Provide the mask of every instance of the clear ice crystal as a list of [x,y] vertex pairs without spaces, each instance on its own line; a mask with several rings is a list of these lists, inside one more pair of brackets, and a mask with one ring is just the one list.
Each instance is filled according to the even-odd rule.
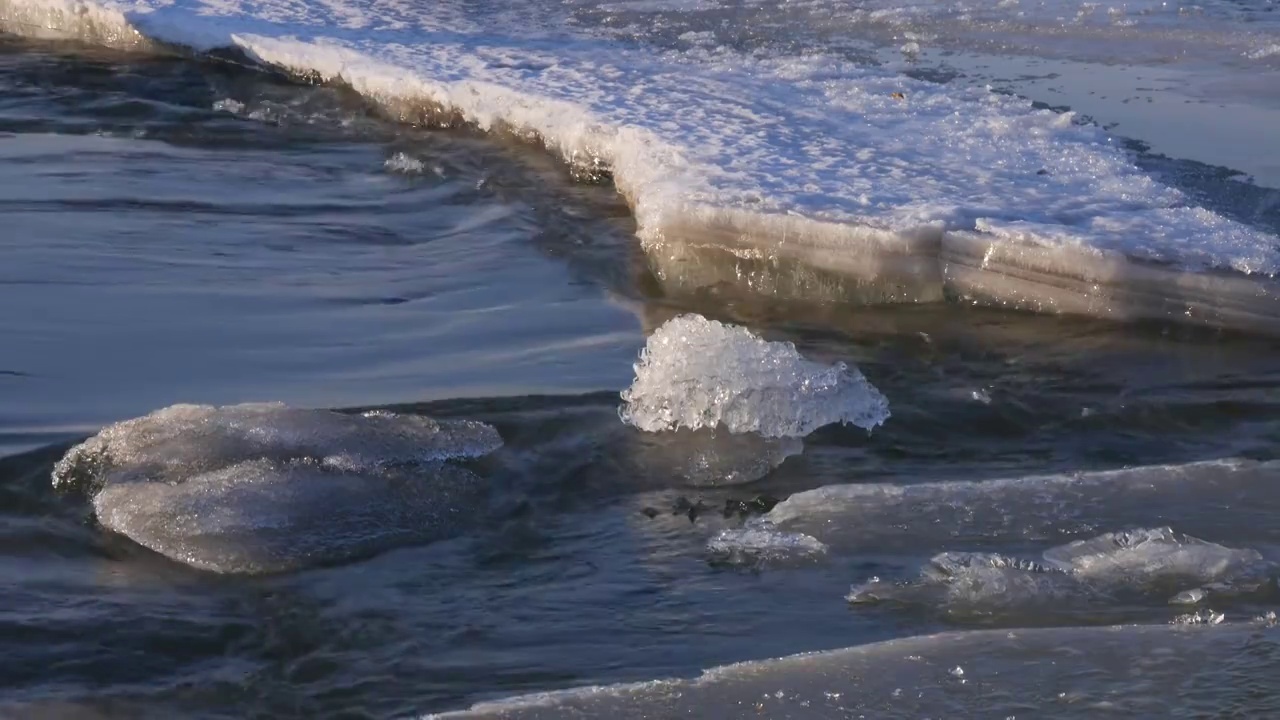
[[756,565],[764,563],[789,560],[805,560],[817,558],[825,554],[827,550],[826,545],[806,534],[780,531],[768,523],[752,523],[743,527],[723,530],[709,541],[707,548],[712,557],[718,561],[734,565]]
[[384,167],[390,172],[408,175],[420,174],[424,172],[425,166],[422,160],[411,156],[403,152],[397,152],[384,161]]
[[802,437],[825,425],[838,422],[851,424],[870,430],[889,418],[888,400],[857,370],[841,362],[828,366],[804,359],[790,342],[768,342],[744,328],[728,325],[690,313],[668,321],[651,335],[635,368],[636,376],[632,385],[622,393],[621,419],[645,432],[722,427],[733,433],[754,432],[766,437]]
[[1225,620],[1225,613],[1214,611],[1210,609],[1205,609],[1196,612],[1177,616],[1171,623],[1177,625],[1217,625],[1221,623]]

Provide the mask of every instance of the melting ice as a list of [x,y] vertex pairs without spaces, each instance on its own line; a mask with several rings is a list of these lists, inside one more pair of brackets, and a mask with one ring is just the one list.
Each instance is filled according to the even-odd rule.
[[649,338],[635,367],[636,379],[623,394],[622,420],[648,432],[690,428],[723,428],[732,433],[756,433],[769,438],[802,437],[821,426],[839,422],[871,430],[889,418],[888,401],[859,371],[841,362],[828,366],[804,359],[790,342],[768,342],[741,327],[732,326],[691,314],[674,318],[657,329]]
[[724,530],[708,542],[708,550],[714,559],[732,565],[758,565],[776,561],[788,561],[817,558],[826,553],[827,548],[819,541],[805,534],[780,532],[770,527],[749,526]]
[[[999,543],[1014,539],[1046,546],[1092,536],[1112,528],[1139,526],[1167,517],[1180,517],[1184,532],[1248,543],[1280,543],[1280,535],[1267,520],[1280,510],[1274,487],[1280,463],[1242,460],[1221,460],[1178,465],[1158,465],[1117,470],[991,479],[958,479],[913,483],[851,483],[827,486],[791,495],[760,519],[782,530],[812,535],[842,555],[869,552],[919,557],[962,542],[967,549],[1000,550]],[[1222,498],[1232,498],[1226,507]]]
[[[1070,116],[1033,107],[1029,101],[959,84],[937,84],[850,62],[833,46],[800,56],[767,52],[742,53],[717,41],[674,49],[617,41],[606,27],[571,21],[564,8],[521,0],[477,2],[385,3],[363,0],[317,4],[270,0],[229,4],[212,0],[0,0],[0,23],[18,32],[57,30],[91,39],[137,44],[133,27],[149,37],[195,49],[238,48],[257,61],[351,85],[399,119],[460,118],[483,129],[506,129],[545,146],[572,165],[607,169],[634,209],[646,250],[660,263],[690,236],[721,244],[735,253],[791,257],[839,275],[883,275],[903,259],[906,278],[929,286],[895,290],[888,295],[908,300],[937,299],[944,289],[959,297],[1052,312],[1077,312],[1116,318],[1157,317],[1280,331],[1280,295],[1266,277],[1280,270],[1280,243],[1274,235],[1211,211],[1142,170],[1100,128],[1075,123]],[[789,44],[786,27],[773,27],[781,44]]]
[[841,363],[827,366],[804,359],[790,342],[768,342],[745,329],[689,314],[670,319],[651,334],[635,366],[636,379],[621,395],[620,418],[644,432],[663,434],[660,450],[672,449],[683,458],[671,471],[694,485],[728,485],[758,480],[804,447],[801,438],[821,426],[838,422],[872,429],[889,418],[888,400],[855,369]]
[[86,489],[102,525],[168,557],[203,569],[228,573],[274,572],[331,562],[404,544],[444,538],[463,527],[484,498],[483,482],[472,473],[445,461],[481,456],[502,445],[495,429],[474,421],[437,421],[426,417],[377,411],[355,414],[289,408],[281,404],[252,404],[222,407],[178,405],[111,426],[71,450],[56,464],[53,474],[54,487]]
[[1099,717],[1178,717],[1192,707],[1230,708],[1245,717],[1268,717],[1274,715],[1275,665],[1280,659],[1280,638],[1272,631],[1228,622],[1206,626],[1172,625],[967,631],[920,636],[836,650],[734,664],[710,669],[696,677],[581,688],[480,703],[465,711],[427,716],[519,720],[583,717],[622,719],[709,717],[728,720],[767,718],[822,720],[833,718],[1006,718],[1047,717],[1092,720]]
[[[846,597],[852,604],[890,601],[923,604],[948,610],[991,611],[1001,609],[1061,608],[1094,602],[1107,603],[1119,594],[1155,594],[1174,604],[1195,604],[1209,597],[1221,598],[1273,590],[1275,568],[1252,549],[1234,549],[1176,533],[1169,527],[1116,532],[1050,549],[1044,553],[1044,563],[988,553],[942,553],[932,558],[915,581],[896,583],[877,579],[854,586]],[[1170,587],[1181,589],[1171,596],[1166,592]]]

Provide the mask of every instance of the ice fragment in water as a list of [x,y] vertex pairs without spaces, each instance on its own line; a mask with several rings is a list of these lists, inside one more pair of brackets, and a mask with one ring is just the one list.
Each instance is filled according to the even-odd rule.
[[1054,548],[1044,553],[1047,565],[989,553],[942,553],[932,558],[914,582],[890,583],[877,579],[852,587],[845,599],[856,604],[891,601],[940,606],[949,610],[968,609],[986,613],[996,609],[1027,610],[1037,606],[1058,611],[1092,603],[1109,603],[1118,592],[1152,594],[1173,583],[1208,583],[1176,593],[1168,602],[1175,604],[1196,604],[1211,594],[1216,598],[1244,595],[1271,588],[1266,577],[1271,568],[1255,550],[1229,548],[1175,533],[1169,527],[1112,533]]
[[1170,604],[1181,605],[1194,605],[1204,600],[1207,595],[1207,591],[1203,588],[1197,588],[1180,592],[1170,599]]
[[1043,558],[1051,565],[1087,577],[1133,582],[1153,582],[1159,579],[1181,579],[1198,582],[1209,582],[1260,563],[1262,559],[1258,552],[1250,549],[1232,549],[1177,533],[1168,527],[1152,529],[1141,529],[1110,533],[1088,540],[1077,541],[1046,551]]
[[196,476],[175,484],[160,482],[121,483],[108,485],[93,498],[94,510],[103,526],[163,555],[198,568],[224,573],[261,573],[285,571],[359,557],[398,546],[442,539],[463,530],[484,497],[482,479],[465,469],[441,463],[426,467],[368,472],[346,472],[303,461],[280,463],[255,459]]
[[423,172],[425,167],[423,162],[402,152],[397,152],[384,162],[384,167],[391,172],[403,174],[419,174]]
[[1217,625],[1224,621],[1225,617],[1224,613],[1207,609],[1193,613],[1181,615],[1174,619],[1170,624],[1183,625]]
[[437,421],[430,418],[377,411],[355,414],[288,408],[279,403],[221,407],[178,405],[108,427],[96,436],[71,449],[55,466],[52,480],[57,488],[84,487],[91,493],[97,517],[104,526],[173,559],[218,572],[274,572],[345,559],[402,544],[435,540],[455,533],[483,498],[482,481],[465,469],[447,465],[446,460],[481,456],[502,445],[494,428],[474,421]]
[[806,534],[780,531],[768,523],[751,523],[744,527],[724,530],[710,540],[707,547],[709,553],[716,561],[737,565],[755,565],[777,561],[814,559],[826,553],[826,545]]
[[989,553],[943,553],[934,557],[921,573],[924,582],[946,588],[942,602],[950,605],[1017,606],[1064,599],[1080,591],[1075,582],[1064,573],[1032,562]]
[[212,106],[213,110],[219,112],[225,112],[233,114],[239,114],[243,113],[245,109],[245,105],[241,102],[234,99],[227,98],[214,102]]
[[714,428],[721,426],[733,433],[754,432],[767,437],[802,437],[822,426],[840,421],[871,430],[889,417],[888,400],[856,370],[841,363],[827,366],[804,359],[790,342],[768,342],[746,330],[690,314],[669,320],[650,336],[635,368],[636,380],[622,395],[621,419],[650,433],[681,428]]
[[286,461],[306,458],[328,466],[351,470],[369,470],[390,464],[480,457],[503,444],[495,429],[480,422],[465,420],[438,421],[424,416],[372,411],[357,415],[329,411],[288,408],[280,402],[229,406],[175,405],[138,418],[114,424],[72,449],[54,466],[53,485],[60,489],[83,483],[95,488],[110,481],[143,480],[174,482],[250,459]]

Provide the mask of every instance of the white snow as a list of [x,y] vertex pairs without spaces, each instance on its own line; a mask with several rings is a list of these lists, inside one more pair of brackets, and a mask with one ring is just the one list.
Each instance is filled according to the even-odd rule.
[[1243,273],[1274,273],[1280,266],[1276,237],[1216,215],[1138,169],[1101,129],[1073,124],[1070,116],[1032,108],[1029,102],[979,89],[936,84],[854,64],[834,54],[742,54],[722,46],[669,50],[618,43],[525,0],[468,3],[348,2],[302,3],[271,0],[2,0],[0,12],[13,24],[39,10],[43,27],[79,33],[85,17],[100,27],[120,19],[152,38],[193,48],[238,47],[260,61],[346,83],[409,120],[430,106],[456,113],[482,129],[503,127],[543,144],[569,162],[606,166],[635,209],[641,235],[653,245],[677,228],[727,227],[741,233],[765,232],[777,240],[868,245],[885,252],[914,252],[943,240],[942,230],[973,230],[1002,242],[1030,243],[1168,263],[1188,269],[1227,268]]

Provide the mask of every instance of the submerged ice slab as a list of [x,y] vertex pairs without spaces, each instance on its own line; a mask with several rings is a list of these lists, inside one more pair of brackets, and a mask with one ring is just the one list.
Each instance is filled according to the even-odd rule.
[[1275,567],[1254,550],[1230,548],[1180,534],[1167,527],[1116,532],[1045,550],[1043,563],[988,553],[946,552],[933,557],[914,581],[894,582],[876,579],[853,586],[846,598],[852,603],[897,602],[924,605],[951,613],[980,613],[986,615],[1001,611],[1049,611],[1063,613],[1092,605],[1103,608],[1122,596],[1193,605],[1209,598],[1216,600],[1274,590]]
[[1280,533],[1269,520],[1280,508],[1275,489],[1280,479],[1280,463],[1242,460],[1221,460],[1180,465],[1152,466],[1118,470],[986,480],[961,480],[907,484],[861,483],[828,486],[791,495],[760,519],[784,531],[806,533],[828,545],[833,553],[854,554],[865,552],[927,557],[946,547],[980,550],[1007,548],[1011,543],[1042,547],[1095,536],[1118,527],[1141,527],[1177,517],[1184,533],[1247,545],[1280,543]]
[[920,605],[954,614],[977,613],[990,614],[1003,611],[1061,609],[1074,601],[1078,603],[1095,598],[1096,591],[1067,573],[1032,562],[990,553],[963,553],[945,552],[934,557],[922,568],[919,579],[902,582],[885,581],[877,578],[852,586],[845,600],[855,604],[869,604],[887,602]]
[[[825,273],[862,275],[857,285],[878,299],[935,300],[947,288],[964,298],[1043,310],[1227,324],[1243,316],[1256,320],[1249,326],[1280,330],[1280,303],[1268,278],[1280,268],[1280,243],[1274,235],[1210,212],[1141,170],[1101,129],[986,89],[932,83],[849,62],[839,51],[819,45],[802,55],[763,50],[745,53],[717,40],[671,46],[618,42],[602,27],[566,23],[564,10],[527,0],[409,4],[354,0],[316,5],[264,0],[227,3],[214,0],[0,0],[4,27],[81,34],[86,22],[102,28],[115,20],[152,38],[201,50],[232,46],[265,63],[347,84],[378,102],[394,117],[412,121],[465,122],[537,141],[576,166],[608,171],[635,211],[646,249],[663,259],[663,273],[679,275],[676,246],[705,233],[728,235],[727,247],[739,254],[817,263]],[[1182,295],[1167,299],[1156,282],[1136,294],[1123,292],[1128,270],[1153,272],[1155,267],[1171,280],[1212,270],[1229,274],[1244,289],[1225,300],[1235,311],[1219,315],[1215,285],[1188,307]],[[1028,276],[1014,264],[968,262],[970,248],[985,246],[993,252],[1059,253]],[[879,283],[876,270],[920,279],[919,288]],[[1119,288],[1096,298],[1087,280],[1106,273]],[[788,45],[788,27],[776,25],[777,47]],[[1056,283],[1083,274],[1081,283]],[[940,260],[955,270],[939,273]]]
[[1263,558],[1258,552],[1250,549],[1233,550],[1174,532],[1170,527],[1152,529],[1139,529],[1110,533],[1088,540],[1079,540],[1045,552],[1044,559],[1055,567],[1082,577],[1103,580],[1143,579],[1153,577],[1172,577],[1185,581],[1206,583],[1259,564]]
[[824,425],[841,422],[871,430],[889,418],[888,400],[857,370],[839,362],[829,367],[804,359],[790,342],[768,342],[742,327],[732,326],[691,314],[672,319],[651,334],[635,367],[636,379],[622,395],[621,419],[647,432],[721,427],[732,433],[754,433],[771,438],[803,436]]
[[1122,717],[1171,717],[1192,713],[1269,717],[1280,713],[1280,686],[1273,669],[1280,660],[1280,636],[1260,625],[1233,625],[1229,622],[1213,626],[1138,626],[954,632],[889,641],[852,648],[735,664],[707,670],[700,677],[581,688],[479,704],[466,711],[430,716],[437,718],[503,718],[517,720],[607,717],[621,720],[633,718],[712,717],[729,720],[767,717],[812,720],[831,718],[1015,717],[1034,716],[1091,720],[1103,715]]
[[485,486],[480,478],[465,469],[441,463],[410,469],[375,471],[342,470],[303,461],[280,463],[256,459],[197,475],[172,485],[164,482],[119,483],[107,486],[92,499],[96,515],[103,526],[163,555],[198,568],[221,573],[265,573],[286,571],[364,556],[394,547],[446,538],[471,525],[483,501]]
[[479,506],[484,486],[474,474],[444,461],[482,456],[502,445],[494,428],[474,421],[437,421],[430,418],[379,411],[354,414],[288,408],[281,404],[251,404],[223,407],[179,405],[110,426],[70,451],[54,466],[53,483],[58,488],[83,488],[91,494],[97,517],[104,526],[166,556],[203,569],[228,573],[276,572],[344,559],[402,544],[434,540],[455,533]]

